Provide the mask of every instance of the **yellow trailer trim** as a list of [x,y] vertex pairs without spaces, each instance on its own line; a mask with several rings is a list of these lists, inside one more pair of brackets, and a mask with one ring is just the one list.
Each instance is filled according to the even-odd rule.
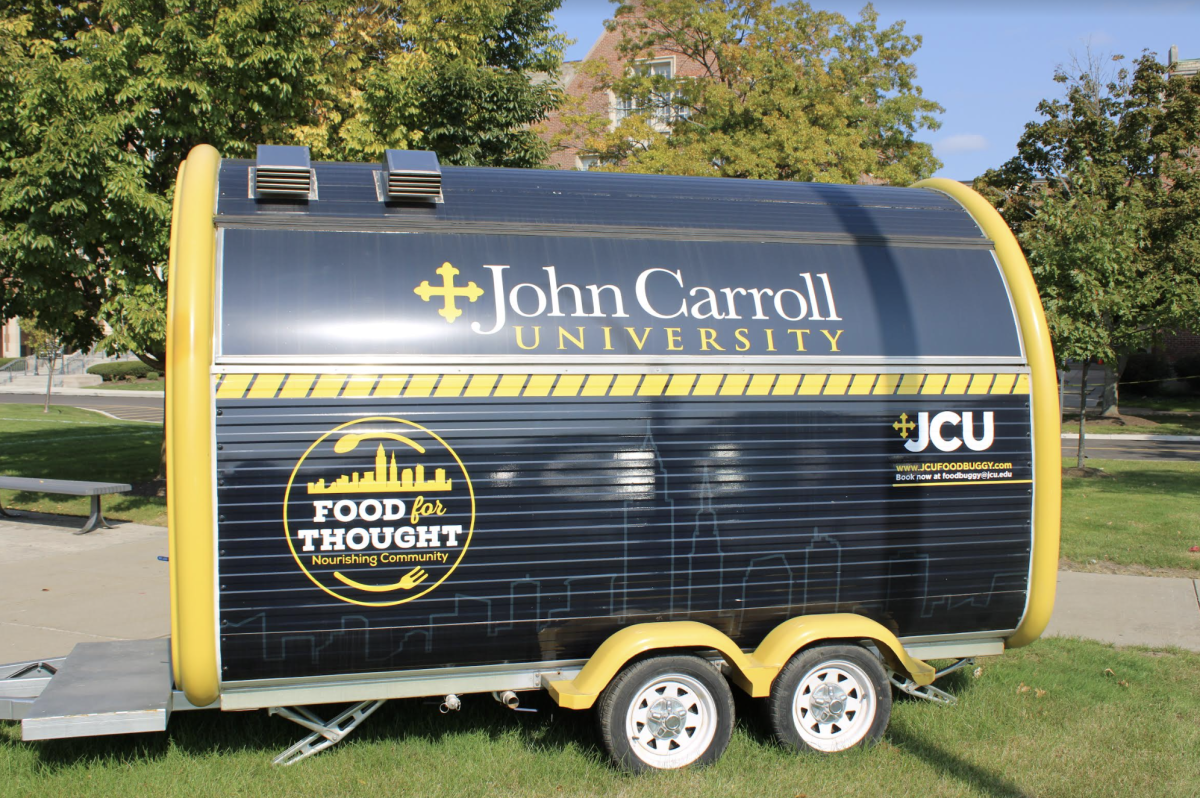
[[[178,202],[172,233],[174,263],[168,276],[168,352],[166,419],[168,446],[168,491],[169,547],[173,577],[172,646],[177,683],[194,706],[206,706],[217,699],[219,692],[214,584],[212,408],[213,316],[216,233],[213,221],[220,156],[212,146],[200,145],[191,150],[178,180]],[[244,395],[251,382],[247,379],[239,392]]]
[[[174,682],[178,686],[182,684],[180,664],[179,640],[180,636],[176,540],[172,532],[175,527],[173,510],[175,506],[169,495],[173,492],[172,474],[174,427],[174,413],[165,412],[165,450],[164,454],[168,467],[167,476],[169,489],[167,510],[169,535],[168,540],[168,560],[171,632],[170,647]],[[168,268],[168,282],[175,273],[178,254],[178,231],[183,182],[186,165],[186,161],[179,166],[173,194],[172,217],[169,241]],[[173,381],[172,369],[168,368],[165,375],[166,383],[165,407],[171,406]],[[174,335],[168,334],[166,342],[166,356],[168,365],[174,362]],[[174,292],[168,290],[167,311],[168,321],[174,317]]]
[[626,627],[609,636],[574,679],[551,681],[546,686],[553,699],[562,707],[570,709],[589,709],[616,674],[633,658],[652,651],[713,650],[719,652],[729,666],[732,680],[753,697],[767,697],[778,673],[797,652],[806,647],[825,640],[873,640],[892,669],[907,675],[920,685],[931,684],[936,674],[933,667],[908,655],[894,634],[878,623],[863,616],[841,613],[837,614],[802,616],[788,620],[775,628],[752,653],[744,653],[731,638],[713,627],[694,621],[646,623]]
[[1054,605],[1059,551],[1061,506],[1061,440],[1056,368],[1047,324],[1037,288],[1028,265],[1014,236],[997,211],[979,194],[961,183],[942,178],[920,181],[916,186],[939,191],[950,196],[967,211],[994,245],[996,256],[1005,277],[1014,304],[1030,370],[1029,376],[1019,375],[1013,387],[1013,375],[998,375],[991,392],[997,393],[1011,387],[1013,393],[1030,391],[1033,415],[1034,495],[1033,551],[1028,604],[1022,623],[1006,643],[1010,648],[1026,645],[1039,637],[1047,626]]
[[[461,374],[378,375],[374,374],[321,374],[316,389],[306,393],[314,375],[236,373],[217,378],[217,399],[305,398],[316,399],[375,397],[412,399],[441,398],[505,398],[670,396],[674,397],[747,396],[775,397],[846,395],[914,395],[924,374],[834,374],[826,381],[824,375],[776,374],[685,375],[637,374],[610,375],[548,374],[527,375]],[[982,394],[1028,394],[1029,382],[1025,375],[983,373],[979,374],[929,375],[920,394],[955,395]],[[298,383],[304,390],[289,390]]]

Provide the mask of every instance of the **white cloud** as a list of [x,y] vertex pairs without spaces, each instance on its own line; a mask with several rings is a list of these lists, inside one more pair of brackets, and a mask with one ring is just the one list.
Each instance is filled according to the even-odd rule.
[[963,134],[945,137],[934,145],[937,152],[948,153],[955,153],[979,151],[988,149],[990,145],[986,138],[979,134]]

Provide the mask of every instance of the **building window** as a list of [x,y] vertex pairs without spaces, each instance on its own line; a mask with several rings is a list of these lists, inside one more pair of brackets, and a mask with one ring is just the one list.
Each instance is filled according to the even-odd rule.
[[[652,124],[656,127],[665,128],[678,119],[687,116],[689,109],[677,105],[678,92],[670,91],[662,94],[655,93],[651,95],[648,109],[641,108],[637,99],[628,97],[615,97],[613,108],[614,122],[619,123],[628,116],[648,110]],[[674,78],[673,58],[639,63],[635,68],[640,75],[655,77]]]
[[577,170],[582,171],[588,171],[600,164],[600,160],[599,156],[593,155],[579,155],[577,158]]

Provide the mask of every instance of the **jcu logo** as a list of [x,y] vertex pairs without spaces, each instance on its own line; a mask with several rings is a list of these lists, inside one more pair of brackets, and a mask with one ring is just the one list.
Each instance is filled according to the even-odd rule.
[[463,463],[443,439],[420,425],[398,418],[370,417],[343,424],[319,437],[298,461],[290,477],[284,499],[284,528],[291,553],[306,576],[322,590],[340,600],[366,606],[390,606],[408,602],[432,591],[451,575],[466,553],[473,534],[475,507],[473,488]]
[[[915,422],[904,412],[892,426],[905,440],[904,447],[913,453],[925,451],[931,443],[940,452],[952,452],[964,445],[972,451],[983,451],[989,449],[994,441],[994,412],[983,411],[981,428],[976,438],[975,412],[966,411],[961,414],[951,411],[942,411],[932,415],[928,412],[919,412]],[[916,439],[909,437],[915,429]]]

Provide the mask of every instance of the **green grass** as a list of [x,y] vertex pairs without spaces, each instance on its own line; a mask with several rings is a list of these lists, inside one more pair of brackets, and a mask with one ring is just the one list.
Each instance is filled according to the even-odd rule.
[[165,380],[147,380],[138,382],[107,382],[95,387],[105,390],[132,391],[165,391]]
[[291,768],[272,767],[270,759],[304,734],[299,727],[265,713],[175,713],[168,733],[22,744],[16,724],[0,724],[0,795],[7,796],[327,796],[599,796],[718,798],[737,796],[980,796],[1119,796],[1194,797],[1200,762],[1200,653],[1116,649],[1097,642],[1055,639],[984,661],[980,678],[962,670],[938,682],[961,699],[954,708],[907,699],[897,701],[886,737],[876,748],[829,756],[784,751],[772,742],[751,701],[738,698],[738,725],[724,757],[710,768],[629,776],[611,769],[594,735],[591,714],[554,709],[543,693],[535,702],[543,711],[537,715],[510,713],[486,696],[467,696],[462,712],[441,716],[432,702],[391,701],[344,742]]
[[1084,565],[1093,559],[1127,565],[1190,570],[1200,574],[1200,554],[1190,553],[1189,548],[1200,543],[1200,462],[1154,462],[1123,460],[1088,460],[1088,466],[1102,468],[1110,477],[1067,477],[1063,479],[1062,557]]
[[1141,397],[1131,396],[1122,398],[1121,404],[1122,408],[1142,408],[1166,412],[1200,412],[1200,396],[1164,397]]
[[[40,405],[0,404],[0,475],[135,483],[151,481],[158,473],[161,455],[162,425],[114,420],[97,413],[68,407],[52,406],[49,414],[43,414]],[[6,508],[82,516],[88,516],[89,498],[31,492],[0,491],[0,500]],[[107,518],[165,525],[165,499],[122,494],[103,498],[104,511]]]
[[0,367],[2,367],[20,358],[14,357],[0,357]]

